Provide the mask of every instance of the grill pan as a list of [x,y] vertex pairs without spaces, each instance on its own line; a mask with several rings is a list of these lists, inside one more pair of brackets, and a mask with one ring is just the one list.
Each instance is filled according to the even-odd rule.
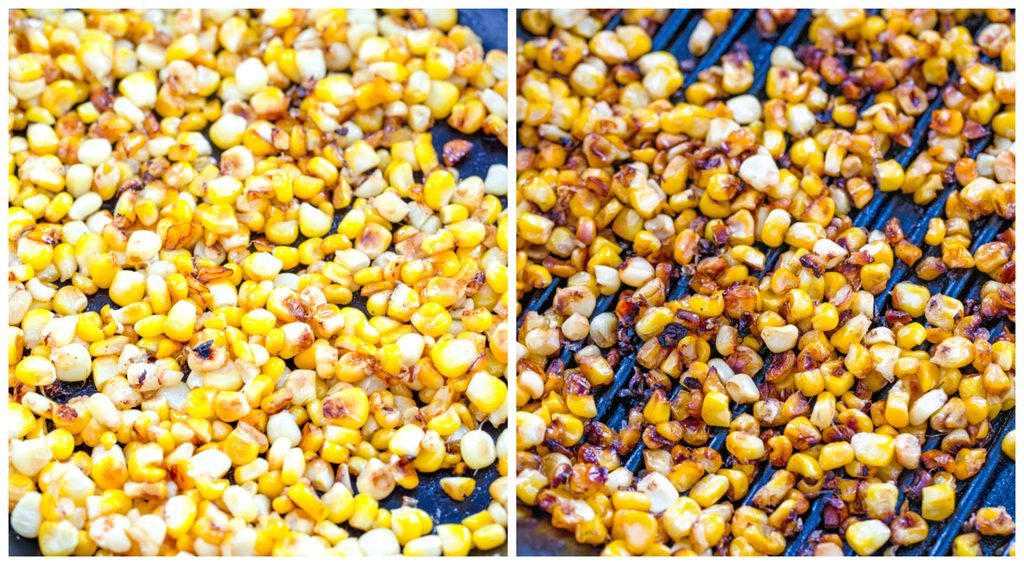
[[[755,79],[749,92],[765,100],[764,88],[772,49],[778,44],[793,47],[805,40],[811,19],[810,10],[799,10],[795,18],[780,28],[774,36],[761,37],[754,24],[754,9],[735,10],[726,31],[714,39],[706,55],[694,59],[687,46],[689,35],[701,16],[700,10],[674,10],[652,37],[652,50],[667,50],[676,56],[682,66],[695,69],[685,73],[684,88],[696,81],[696,74],[719,62],[721,56],[735,49],[746,49],[754,63]],[[992,423],[991,435],[983,445],[990,453],[982,472],[966,481],[958,481],[955,513],[942,523],[930,522],[927,540],[895,551],[899,555],[948,555],[954,538],[969,515],[982,506],[1003,506],[1015,517],[1014,462],[1003,455],[998,445],[1014,426],[1015,409],[1001,413]],[[923,250],[923,257],[939,255],[939,248],[923,244],[929,218],[941,216],[945,200],[959,185],[955,182],[945,184],[943,190],[926,209],[901,192],[877,193],[863,209],[851,209],[852,225],[880,231],[891,217],[900,218],[905,237]],[[571,533],[551,525],[547,512],[521,504],[517,513],[517,555],[598,555],[600,547],[577,543]],[[885,312],[894,285],[905,281],[926,286],[932,294],[942,293],[962,300],[976,298],[986,276],[974,269],[954,271],[933,281],[921,281],[914,272],[897,259],[886,290],[876,298],[876,312]],[[631,407],[642,406],[646,398],[632,399],[620,394],[637,370],[634,354],[629,354],[620,360],[612,383],[596,393],[597,415],[591,420],[606,423],[612,430],[622,429]],[[831,491],[823,491],[812,503],[811,509],[799,518],[804,523],[797,535],[787,540],[785,555],[808,555],[814,548],[808,545],[818,530]],[[893,147],[885,158],[895,158],[905,169],[925,146],[931,113],[942,106],[941,88],[937,90],[926,112],[916,120],[910,147]],[[1011,226],[1013,222],[994,215],[971,222],[971,253]],[[557,289],[565,284],[565,279],[556,277],[550,286],[530,292],[521,301],[524,307],[517,324],[522,324],[528,311],[542,313],[550,304]],[[776,470],[765,460],[758,464],[747,495],[735,507],[747,504]],[[982,536],[981,545],[986,555],[1005,555],[1012,537]],[[768,248],[758,241],[757,246],[767,257],[762,276],[773,271],[785,247]],[[642,468],[644,443],[640,440],[623,464],[635,473]],[[672,284],[666,301],[678,299],[688,291],[689,276],[684,272]],[[599,296],[593,316],[614,310],[618,296]],[[718,428],[708,445],[723,454],[727,429]],[[969,156],[978,156],[993,139],[989,129],[986,136],[970,145]],[[963,23],[974,34],[987,23],[977,15]],[[993,339],[1007,329],[1007,320],[988,324]],[[567,368],[574,365],[571,352],[563,347],[560,358]],[[929,438],[922,447],[922,452],[935,447],[941,438],[937,436]],[[525,41],[533,37],[517,22],[517,35]],[[901,488],[909,483],[910,473],[903,473],[897,481]],[[750,404],[735,407],[733,416],[751,410]],[[620,14],[616,14],[605,28],[617,26]],[[682,390],[678,382],[668,398],[673,398]],[[861,112],[871,105],[871,96],[860,106]],[[755,376],[755,384],[763,383],[763,374]],[[844,540],[844,553],[854,555]],[[875,395],[876,399],[887,393],[884,389]],[[920,503],[911,503],[911,509],[917,510]],[[954,71],[949,84],[958,80]]]
[[[442,471],[433,473],[419,473],[420,483],[416,489],[410,490],[399,487],[385,500],[380,501],[381,507],[391,509],[397,508],[410,498],[416,500],[415,506],[427,512],[436,524],[457,523],[469,515],[485,510],[492,500],[487,487],[500,476],[495,465],[466,475],[475,478],[478,486],[468,498],[461,502],[454,501],[440,488],[440,479],[450,475]],[[468,136],[452,128],[445,121],[438,121],[430,130],[436,152],[440,158],[444,144],[453,139],[464,139],[473,143],[472,152],[457,166],[461,178],[472,176],[486,178],[489,167],[496,164],[508,165],[508,150],[501,142],[480,132]],[[508,51],[507,9],[468,9],[459,11],[458,23],[469,27],[480,37],[486,52],[495,49]],[[64,403],[77,396],[88,396],[96,392],[93,381],[89,379],[82,383],[58,383],[59,389],[48,394],[55,402]],[[38,540],[25,538],[14,532],[9,525],[9,556],[40,556]],[[90,298],[86,311],[98,312],[106,305],[117,308],[110,300],[106,290],[102,289]],[[349,307],[354,307],[366,314],[366,298],[355,292]],[[508,543],[486,552],[473,551],[473,555],[506,555]],[[341,220],[347,212],[347,208],[335,212],[331,233],[335,233]],[[500,431],[485,423],[484,429],[496,439]],[[113,211],[115,200],[104,202],[103,209]],[[345,526],[350,534],[359,535],[361,531]],[[220,150],[213,145],[214,156],[219,157]],[[296,246],[306,238],[300,234]],[[187,378],[189,368],[185,365],[184,370]],[[502,198],[503,205],[507,205],[507,198]],[[417,181],[422,180],[417,172]]]

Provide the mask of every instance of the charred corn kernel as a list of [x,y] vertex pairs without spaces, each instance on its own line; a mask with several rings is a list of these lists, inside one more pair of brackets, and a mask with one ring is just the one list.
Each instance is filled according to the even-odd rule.
[[62,556],[71,555],[78,545],[79,539],[77,530],[71,522],[65,519],[57,521],[43,521],[39,528],[38,538],[40,550],[44,556]]
[[1004,507],[982,507],[974,514],[974,525],[978,532],[983,535],[1012,535],[1015,530],[1014,520],[1009,514]]
[[921,514],[926,520],[933,521],[940,521],[945,519],[952,514],[955,508],[955,491],[951,485],[943,483],[944,484],[934,484],[923,488],[921,494],[922,498],[921,507]]
[[789,228],[791,223],[791,218],[788,212],[782,209],[776,209],[769,212],[761,231],[761,241],[770,247],[777,247],[782,245],[785,235]]
[[879,520],[865,520],[851,524],[846,531],[846,541],[854,551],[860,555],[872,555],[889,541],[891,533],[890,528],[883,522]]
[[377,501],[368,495],[360,493],[354,498],[353,505],[353,510],[349,520],[349,524],[358,529],[365,530],[370,529],[377,517],[379,505]]
[[1010,430],[1001,442],[1001,449],[1011,460],[1015,460],[1015,430]]
[[926,287],[907,283],[898,283],[893,289],[892,299],[894,307],[909,314],[915,318],[923,316],[927,305],[931,295]]
[[880,433],[861,432],[854,434],[850,441],[856,460],[866,465],[877,467],[884,467],[891,462],[895,454],[895,446],[892,438]]
[[727,491],[729,487],[729,482],[726,477],[719,475],[707,475],[691,488],[689,496],[700,505],[705,508],[709,507],[716,503]]
[[412,508],[404,507],[395,510],[392,514],[391,519],[391,528],[400,543],[405,544],[421,536],[424,532],[424,528],[418,515]]
[[953,540],[952,555],[957,556],[981,556],[983,553],[980,544],[980,536],[976,533],[960,534]]
[[634,555],[644,554],[655,542],[658,528],[656,520],[648,513],[635,510],[620,510],[615,512],[613,517],[612,538],[623,542],[625,549]]
[[486,467],[493,463],[496,457],[496,451],[494,442],[488,434],[481,430],[473,430],[462,437],[460,441],[460,451],[465,462],[471,469],[478,469]]
[[877,178],[879,189],[885,192],[899,190],[903,185],[905,178],[905,173],[903,167],[895,160],[890,159],[879,163],[876,167],[875,174]]
[[24,358],[19,362],[15,368],[15,377],[22,383],[27,386],[35,387],[52,385],[57,379],[56,367],[46,358],[32,355]]
[[173,538],[180,538],[191,527],[195,520],[197,515],[197,507],[194,500],[188,496],[184,495],[178,495],[169,499],[165,505],[164,512],[164,516],[167,526],[167,533]]
[[466,395],[475,406],[482,411],[489,413],[494,411],[504,405],[507,392],[507,387],[502,380],[489,374],[482,372],[474,374],[466,391]]
[[490,524],[473,531],[472,536],[473,543],[477,549],[484,551],[493,549],[504,543],[506,539],[505,529],[500,524]]
[[729,406],[729,398],[725,394],[718,392],[713,392],[706,395],[701,406],[701,416],[704,421],[713,426],[727,427],[731,420],[731,416]]
[[297,483],[288,488],[287,493],[288,498],[297,506],[309,514],[315,521],[320,522],[327,518],[328,514],[328,509],[318,497],[311,487],[303,483]]
[[443,555],[448,556],[466,556],[473,548],[473,539],[471,530],[462,524],[442,524],[437,526],[437,535],[440,536]]
[[467,477],[446,477],[440,481],[442,489],[449,496],[454,500],[461,502],[471,495],[476,485],[476,481]]

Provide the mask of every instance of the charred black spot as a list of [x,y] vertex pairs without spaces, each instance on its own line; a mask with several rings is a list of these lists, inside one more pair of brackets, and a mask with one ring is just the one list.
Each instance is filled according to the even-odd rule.
[[138,179],[131,179],[123,184],[118,188],[117,193],[119,195],[125,192],[136,192],[141,191],[144,186],[142,182]]
[[213,344],[213,340],[208,340],[198,344],[193,350],[199,357],[205,360],[209,360],[211,358],[213,350],[212,351]]
[[848,514],[845,503],[841,499],[834,497],[826,499],[822,520],[823,527],[828,530],[833,530],[838,529]]
[[754,320],[752,312],[745,312],[738,321],[737,330],[738,335],[742,338],[746,337],[750,335]]
[[688,331],[683,325],[676,322],[671,322],[662,331],[661,335],[658,336],[658,340],[660,345],[667,348],[675,347],[679,340],[687,335]]
[[823,259],[815,253],[809,253],[801,256],[800,261],[801,265],[812,270],[816,277],[821,277],[824,273],[826,267]]
[[910,484],[904,489],[909,500],[916,501],[921,499],[921,490],[932,483],[931,475],[926,471],[922,469],[917,469]]
[[912,317],[908,313],[891,309],[886,311],[885,318],[885,325],[890,328],[901,326],[909,323],[912,321]]
[[696,378],[691,376],[686,376],[683,380],[681,384],[683,389],[691,391],[698,390],[702,389],[703,384],[700,380]]
[[579,340],[565,343],[563,345],[564,350],[574,355],[585,346],[585,340]]

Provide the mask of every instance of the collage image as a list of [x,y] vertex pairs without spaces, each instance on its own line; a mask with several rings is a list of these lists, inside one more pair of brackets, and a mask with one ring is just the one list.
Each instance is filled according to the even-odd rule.
[[7,15],[8,402],[7,407],[8,557],[470,557],[499,561],[598,557],[1015,556],[1016,16],[1014,8],[724,8],[684,3],[656,8],[550,8],[509,6],[374,9],[323,2],[314,7],[11,7]]

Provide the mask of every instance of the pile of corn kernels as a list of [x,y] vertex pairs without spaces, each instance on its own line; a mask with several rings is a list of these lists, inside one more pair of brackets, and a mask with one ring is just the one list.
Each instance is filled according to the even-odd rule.
[[[184,10],[13,10],[9,16],[9,374],[10,522],[17,535],[37,539],[42,555],[457,555],[494,550],[505,544],[507,450],[505,397],[508,332],[506,166],[493,166],[484,178],[458,174],[473,144],[457,138],[436,151],[431,131],[443,121],[459,136],[507,137],[507,54],[483,50],[481,39],[450,10]],[[477,489],[487,489],[494,502],[458,523],[437,524],[411,497],[420,481],[438,479],[453,507]],[[494,482],[475,484],[488,468]]]
[[[788,550],[809,515],[825,516],[799,552],[817,555],[893,553],[922,542],[957,509],[957,487],[978,474],[990,458],[1014,457],[1014,432],[994,442],[1015,402],[1015,40],[1012,10],[863,10],[813,10],[804,44],[773,47],[767,69],[756,69],[749,53],[737,47],[687,81],[692,62],[651,48],[663,11],[626,10],[615,27],[604,10],[526,10],[519,18],[531,37],[517,45],[517,295],[525,302],[552,285],[558,286],[542,310],[524,312],[517,338],[517,496],[584,544],[597,545],[605,555],[776,555]],[[948,189],[934,215],[912,226],[890,218],[883,229],[866,229],[853,218],[874,199],[908,198],[927,207]],[[980,536],[1010,536],[1014,522],[1005,508],[982,508],[972,515],[951,548],[955,555],[981,555]],[[701,56],[732,15],[706,9],[687,43],[693,55]],[[771,37],[796,17],[796,10],[758,10],[754,21],[760,34]],[[966,301],[929,290],[927,283],[947,274],[973,278]],[[923,136],[923,148],[904,165],[894,157]],[[758,72],[767,72],[763,92],[753,89]],[[615,369],[635,361],[635,370],[624,376]],[[977,143],[988,143],[980,154],[967,154]],[[965,26],[983,17],[975,35]],[[980,240],[983,225],[997,227]]]

